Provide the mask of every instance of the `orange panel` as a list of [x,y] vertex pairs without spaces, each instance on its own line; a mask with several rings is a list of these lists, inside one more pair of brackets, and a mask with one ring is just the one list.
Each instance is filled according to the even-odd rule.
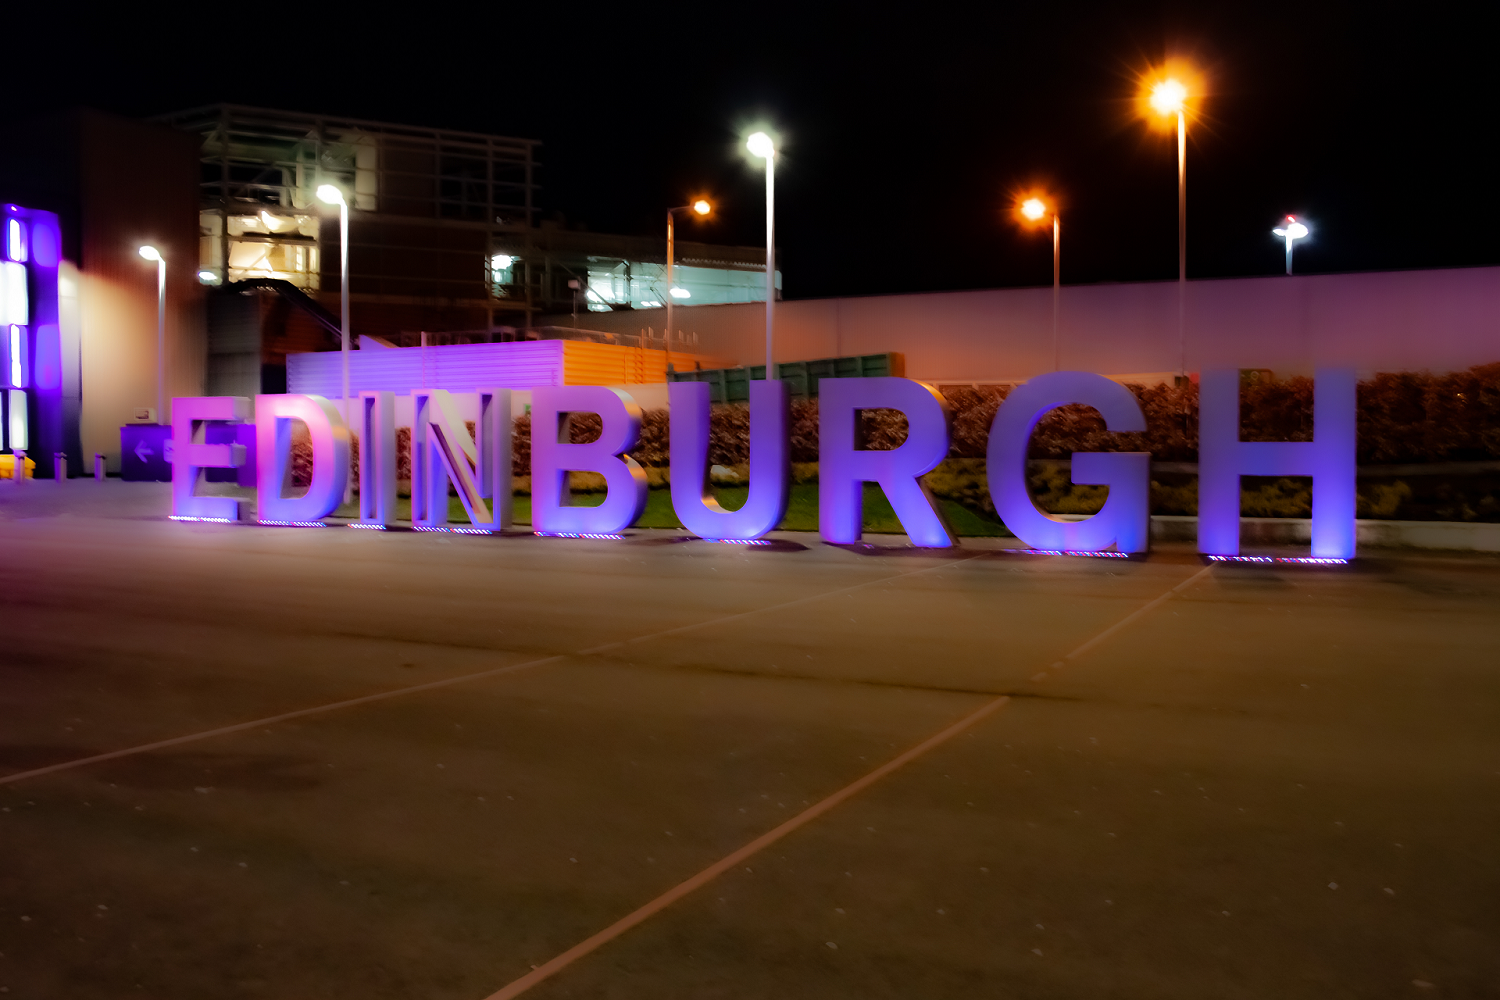
[[[666,381],[667,352],[655,349],[629,347],[580,341],[564,341],[564,385],[607,385],[661,383]],[[671,362],[676,370],[692,369],[696,365],[706,369],[729,366],[720,359],[672,351]]]

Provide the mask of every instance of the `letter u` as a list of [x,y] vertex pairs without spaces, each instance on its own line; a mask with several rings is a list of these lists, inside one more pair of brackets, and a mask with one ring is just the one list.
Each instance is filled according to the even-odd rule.
[[698,382],[676,382],[669,385],[671,497],[675,513],[687,529],[700,537],[716,540],[754,540],[773,530],[785,517],[789,493],[789,404],[786,383],[780,380],[750,381],[749,497],[739,510],[725,510],[713,495],[709,483],[710,385]]

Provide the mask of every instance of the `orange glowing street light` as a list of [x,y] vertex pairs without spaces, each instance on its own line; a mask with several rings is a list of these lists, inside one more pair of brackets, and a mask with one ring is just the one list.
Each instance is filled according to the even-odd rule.
[[1016,199],[1016,213],[1024,227],[1035,229],[1046,225],[1050,217],[1053,240],[1053,311],[1052,336],[1054,351],[1054,370],[1060,370],[1059,315],[1060,295],[1060,218],[1055,199],[1040,193],[1026,193]]
[[1178,177],[1179,320],[1179,375],[1185,375],[1186,199],[1186,123],[1203,89],[1196,72],[1186,64],[1173,61],[1142,76],[1138,98],[1142,116],[1156,123],[1175,126],[1177,135]]
[[666,305],[666,328],[664,334],[664,349],[667,353],[667,359],[670,364],[670,345],[673,323],[673,304],[676,297],[687,298],[691,295],[686,289],[678,289],[673,285],[675,238],[675,214],[684,211],[691,211],[700,217],[708,216],[712,211],[712,204],[704,198],[697,198],[689,205],[672,208],[667,211]]

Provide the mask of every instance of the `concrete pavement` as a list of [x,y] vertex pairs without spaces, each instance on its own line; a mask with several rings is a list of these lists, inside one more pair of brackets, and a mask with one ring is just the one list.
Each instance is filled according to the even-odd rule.
[[[1348,568],[1203,566],[1186,548],[1165,549],[1144,562],[999,555],[997,540],[942,554],[835,549],[798,534],[759,550],[643,532],[618,543],[168,523],[166,490],[156,484],[0,483],[0,984],[16,997],[487,997],[1000,696],[999,709],[537,984],[526,997],[1491,997],[1500,978],[1496,793],[1500,780],[1500,560],[1372,557]],[[206,737],[14,780],[18,774],[205,732]]]

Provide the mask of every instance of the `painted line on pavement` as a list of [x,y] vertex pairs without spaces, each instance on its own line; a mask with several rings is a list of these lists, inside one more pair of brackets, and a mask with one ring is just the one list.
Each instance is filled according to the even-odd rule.
[[1051,672],[1064,668],[1072,661],[1094,648],[1117,632],[1153,610],[1210,573],[1213,568],[1211,564],[1170,590],[1103,631],[1055,662],[1046,670],[1032,676],[1030,680],[1039,681],[1048,679]]
[[[556,974],[664,910],[752,856],[820,817],[897,770],[999,711],[1011,702],[1011,695],[999,695],[934,735],[822,800],[660,895],[619,920],[489,995],[485,1000],[511,1000]],[[1054,667],[1077,658],[1178,594],[1210,571],[1210,565],[1086,641],[1064,656]]]
[[546,666],[574,656],[590,656],[638,642],[642,642],[695,629],[713,626],[754,615],[780,610],[960,564],[986,554],[980,551],[967,559],[952,561],[751,610],[567,653],[357,697],[135,746],[1,776],[0,786],[63,771],[237,733],[312,716]]

